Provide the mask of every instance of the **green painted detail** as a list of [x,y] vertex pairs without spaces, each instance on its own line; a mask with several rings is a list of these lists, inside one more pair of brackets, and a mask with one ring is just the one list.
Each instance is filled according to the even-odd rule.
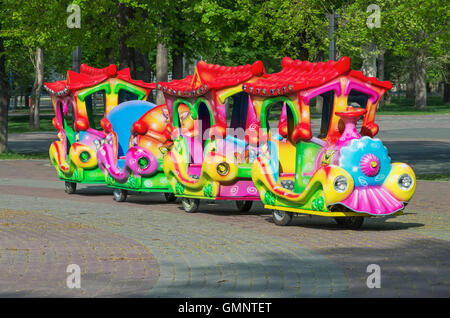
[[188,105],[190,109],[191,113],[191,116],[195,121],[198,117],[198,110],[201,104],[204,103],[208,109],[208,110],[210,117],[210,124],[211,126],[215,125],[215,119],[213,115],[212,109],[210,103],[204,98],[198,98],[193,106],[193,107]]
[[149,165],[149,159],[146,157],[142,157],[138,159],[138,163],[137,163],[139,167],[139,168],[144,169],[146,169]]
[[264,203],[268,205],[276,205],[276,197],[272,192],[268,191],[266,191],[264,195]]
[[252,165],[250,164],[243,164],[238,166],[238,177],[241,178],[251,178],[251,169]]
[[288,107],[290,108],[294,118],[294,126],[297,125],[298,121],[299,121],[298,114],[298,110],[296,110],[293,103],[288,97],[284,96],[280,96],[276,97],[264,100],[261,110],[261,128],[266,129],[268,129],[267,124],[267,120],[268,110],[270,109],[270,105],[274,103],[281,102],[285,102]]
[[111,93],[111,87],[109,83],[103,83],[101,84],[100,84],[79,94],[78,97],[80,100],[84,102],[86,97],[96,92],[101,90],[105,90],[106,95]]
[[314,171],[316,158],[321,148],[320,146],[314,143],[310,142],[304,142],[302,141],[296,144],[296,168],[295,177],[294,192],[301,193],[304,189],[308,183],[312,176],[310,175],[304,175],[309,174]]
[[130,175],[128,179],[127,184],[130,188],[136,189],[141,187],[141,178],[140,176],[136,176],[132,174],[133,175]]
[[322,194],[321,196],[312,200],[312,206],[313,210],[319,211],[323,211],[324,209],[324,199]]
[[77,167],[74,171],[71,178],[74,180],[78,181],[82,181],[83,179],[83,169],[81,169]]
[[143,100],[145,98],[146,94],[146,93],[141,90],[138,89],[138,88],[122,83],[117,83],[114,88],[113,92],[114,94],[118,94],[120,90],[124,90],[134,94],[137,95],[139,100]]
[[180,99],[176,99],[173,105],[173,111],[172,113],[173,121],[172,123],[174,127],[179,127],[179,115],[178,108],[180,104],[184,104],[188,106],[191,110],[192,106],[192,105],[188,100],[179,98]]
[[79,156],[80,161],[84,163],[88,162],[89,161],[91,157],[90,153],[86,151],[82,151]]
[[181,183],[177,182],[175,188],[175,193],[178,194],[183,194],[184,192],[184,187]]
[[208,183],[203,189],[203,193],[205,197],[213,197],[213,187],[211,183]]
[[112,176],[108,174],[106,178],[106,181],[107,185],[114,185],[116,184],[116,180],[113,178],[112,177]]

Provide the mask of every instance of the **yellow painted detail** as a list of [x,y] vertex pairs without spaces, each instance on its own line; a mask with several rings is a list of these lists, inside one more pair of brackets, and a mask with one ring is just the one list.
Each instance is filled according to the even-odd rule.
[[[410,166],[404,163],[392,163],[392,168],[390,173],[386,179],[384,185],[389,192],[395,197],[399,200],[406,202],[410,200],[414,193],[416,185],[416,178],[414,172]],[[399,187],[398,181],[401,175],[406,174],[411,176],[413,183],[409,190],[404,190]]]

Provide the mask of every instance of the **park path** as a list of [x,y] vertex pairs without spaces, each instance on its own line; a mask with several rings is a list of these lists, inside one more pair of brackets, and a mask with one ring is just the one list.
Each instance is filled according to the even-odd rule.
[[[362,231],[351,231],[340,228],[329,218],[298,216],[290,227],[277,227],[272,223],[269,212],[258,202],[249,213],[236,213],[233,202],[203,203],[196,214],[186,214],[178,204],[166,204],[161,194],[130,195],[127,203],[117,203],[112,200],[111,189],[100,186],[82,186],[75,196],[64,194],[62,182],[57,180],[54,169],[47,160],[30,160],[26,161],[0,161],[0,296],[55,296],[74,297],[85,296],[200,297],[449,297],[450,214],[450,187],[450,182],[418,182],[417,191],[404,216],[386,219],[368,219]],[[66,266],[72,263],[79,264],[82,270],[82,290],[70,290],[65,287]],[[368,289],[366,267],[374,263],[380,265],[382,273],[382,289]]]

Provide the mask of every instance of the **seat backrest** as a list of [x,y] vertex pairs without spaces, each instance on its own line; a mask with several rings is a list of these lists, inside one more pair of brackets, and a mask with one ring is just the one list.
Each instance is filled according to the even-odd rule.
[[118,157],[124,156],[127,153],[131,134],[131,130],[133,123],[139,119],[147,112],[156,106],[155,104],[145,101],[136,100],[125,102],[120,104],[110,111],[106,117],[112,125],[113,130],[116,134],[118,139]]

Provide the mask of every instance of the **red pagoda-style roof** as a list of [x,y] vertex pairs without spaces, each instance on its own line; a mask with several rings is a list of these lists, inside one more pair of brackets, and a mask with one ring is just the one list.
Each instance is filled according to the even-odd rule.
[[60,96],[88,87],[94,86],[110,78],[115,77],[137,86],[147,89],[154,89],[156,85],[155,83],[146,83],[141,80],[134,80],[131,78],[130,69],[128,68],[117,71],[117,67],[113,64],[103,69],[99,69],[82,64],[80,68],[80,73],[70,70],[68,71],[67,80],[63,81],[59,81],[52,83],[44,83],[44,87],[51,93]]
[[75,72],[71,70],[68,71],[67,84],[70,90],[73,91],[79,90],[88,87],[94,86],[110,78],[115,77],[137,86],[147,89],[154,89],[156,85],[153,83],[146,83],[141,80],[134,80],[131,78],[130,69],[126,68],[118,71],[116,65],[112,64],[105,68],[101,69],[97,69],[84,64],[82,64],[80,68],[80,73]]
[[261,61],[257,61],[251,65],[249,64],[241,66],[230,67],[217,65],[213,64],[209,64],[203,61],[199,61],[194,74],[180,80],[173,80],[170,82],[158,82],[157,87],[165,93],[172,95],[185,96],[196,96],[205,94],[208,90],[227,87],[237,85],[246,81],[255,76],[261,76],[265,74],[263,63]]
[[364,76],[362,72],[350,70],[350,59],[345,56],[338,61],[333,61],[314,63],[307,61],[293,60],[288,57],[283,58],[282,63],[282,71],[272,74],[264,78],[259,79],[255,82],[243,85],[243,90],[251,94],[263,96],[282,95],[286,93],[310,88],[319,86],[334,79],[340,75],[347,74],[363,81],[385,88],[391,88],[391,83],[388,81],[380,82],[376,78]]
[[69,89],[68,89],[66,80],[61,80],[51,83],[44,83],[44,88],[50,93],[54,95],[62,96],[67,95],[70,93]]
[[252,83],[243,85],[243,90],[255,95],[281,95],[291,91],[297,91],[301,89],[318,86],[329,81],[350,70],[350,61],[348,57],[342,57],[338,62],[333,61],[314,63],[307,61],[293,60],[286,56],[282,61],[282,71],[272,74],[266,78],[260,79]]
[[387,89],[391,89],[392,87],[392,85],[390,81],[380,81],[375,77],[368,77],[364,75],[362,71],[351,70],[349,73],[349,76],[356,78],[364,82],[367,82],[373,85]]

